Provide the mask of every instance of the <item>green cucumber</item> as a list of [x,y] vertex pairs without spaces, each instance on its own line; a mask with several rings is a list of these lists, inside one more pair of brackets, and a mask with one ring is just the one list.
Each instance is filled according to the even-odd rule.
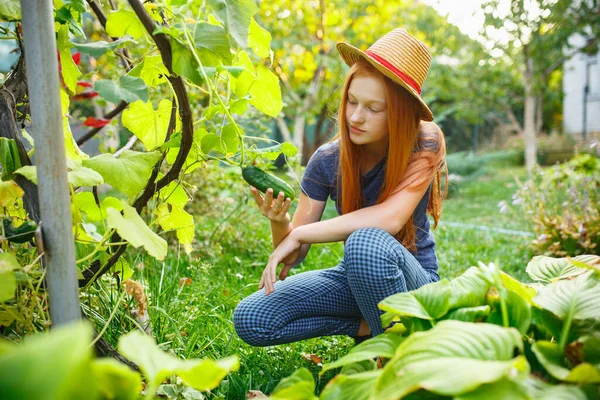
[[22,224],[17,227],[14,227],[10,219],[3,219],[4,233],[6,238],[9,242],[16,243],[24,243],[30,241],[34,237],[37,226],[34,221],[29,220]]
[[242,175],[245,181],[265,194],[268,188],[273,188],[273,196],[276,197],[281,192],[283,192],[286,198],[295,199],[295,192],[286,182],[275,176],[266,172],[255,166],[251,165],[242,169]]

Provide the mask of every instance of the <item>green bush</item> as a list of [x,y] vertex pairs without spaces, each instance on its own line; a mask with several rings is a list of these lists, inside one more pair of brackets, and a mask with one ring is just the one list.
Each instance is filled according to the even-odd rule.
[[600,254],[600,159],[588,154],[584,154],[576,157],[567,163],[543,170],[536,171],[529,180],[522,184],[514,197],[513,203],[520,205],[526,216],[532,220],[535,233],[537,237],[532,243],[534,251],[538,254],[561,256],[572,256],[585,253]]
[[[558,259],[541,256],[532,258],[526,271],[537,284],[525,284],[502,272],[493,264],[472,267],[451,281],[444,279],[409,292],[395,294],[383,300],[378,307],[386,312],[381,316],[383,326],[390,326],[385,333],[356,346],[345,356],[335,362],[324,365],[321,374],[329,370],[342,367],[340,372],[320,393],[320,400],[355,399],[434,399],[449,398],[472,399],[596,399],[600,393],[600,337],[597,332],[600,321],[600,257],[591,255],[568,259]],[[273,393],[273,398],[286,398],[285,393],[304,393],[303,398],[317,399],[308,390],[315,387],[312,376],[301,369],[292,376],[281,381]],[[377,369],[376,357],[383,368]]]

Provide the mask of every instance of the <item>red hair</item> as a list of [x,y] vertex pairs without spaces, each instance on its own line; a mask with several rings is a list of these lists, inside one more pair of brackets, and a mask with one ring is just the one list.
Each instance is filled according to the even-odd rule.
[[[361,74],[369,74],[382,80],[386,93],[389,136],[389,145],[384,182],[377,200],[377,205],[393,194],[405,188],[410,191],[420,191],[432,184],[427,210],[434,220],[434,229],[437,225],[441,214],[443,200],[447,191],[447,178],[446,190],[442,193],[441,176],[443,172],[447,173],[445,162],[446,149],[443,133],[435,123],[422,121],[419,119],[421,105],[408,91],[381,73],[365,60],[360,60],[352,65],[345,82],[338,114],[338,131],[331,141],[340,140],[340,152],[337,181],[338,187],[338,199],[341,203],[342,215],[363,208],[361,176],[358,160],[361,159],[362,149],[350,141],[346,118],[347,91],[353,78]],[[395,237],[401,243],[409,250],[416,251],[416,238],[413,214]]]

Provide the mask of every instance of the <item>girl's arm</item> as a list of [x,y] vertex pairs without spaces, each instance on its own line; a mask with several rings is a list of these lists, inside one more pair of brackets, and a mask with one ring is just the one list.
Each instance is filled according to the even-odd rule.
[[379,204],[357,210],[334,218],[297,227],[291,233],[304,247],[306,244],[345,241],[351,233],[361,228],[371,227],[380,228],[393,235],[398,233],[411,216],[427,190],[427,185],[424,189],[417,191],[410,191],[404,189],[392,195]]

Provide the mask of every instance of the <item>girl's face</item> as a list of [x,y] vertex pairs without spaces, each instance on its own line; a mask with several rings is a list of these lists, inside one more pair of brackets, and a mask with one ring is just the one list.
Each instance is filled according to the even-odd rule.
[[362,74],[353,78],[348,89],[346,108],[346,116],[347,128],[352,142],[357,145],[370,145],[374,149],[387,148],[389,131],[388,127],[387,106],[385,88],[381,80],[372,75]]

